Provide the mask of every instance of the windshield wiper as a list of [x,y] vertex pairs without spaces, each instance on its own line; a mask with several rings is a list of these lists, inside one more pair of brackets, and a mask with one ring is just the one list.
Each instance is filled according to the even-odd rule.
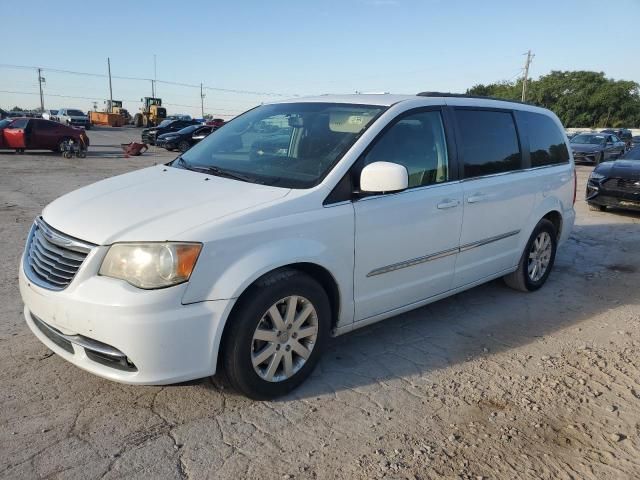
[[260,183],[255,178],[215,166],[210,166],[208,167],[202,167],[201,171],[217,176],[228,178],[251,183]]
[[189,164],[182,156],[178,156],[171,164],[175,163],[182,168],[203,173],[237,180],[252,183],[262,183],[255,178],[215,166],[196,166]]

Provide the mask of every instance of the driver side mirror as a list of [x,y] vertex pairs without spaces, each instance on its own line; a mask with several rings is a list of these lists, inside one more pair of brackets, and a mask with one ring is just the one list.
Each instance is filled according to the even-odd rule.
[[397,163],[378,161],[365,166],[362,171],[360,177],[360,191],[368,193],[385,193],[402,191],[408,188],[408,173],[407,168]]

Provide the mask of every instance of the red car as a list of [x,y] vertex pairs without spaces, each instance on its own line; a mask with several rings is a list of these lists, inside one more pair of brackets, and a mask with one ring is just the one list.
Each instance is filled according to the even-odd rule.
[[84,130],[68,126],[55,122],[43,119],[31,118],[8,118],[0,121],[0,149],[10,149],[19,152],[26,150],[51,150],[57,152],[62,150],[62,144],[68,140],[72,140],[78,143],[84,142],[85,146],[89,147],[89,139]]

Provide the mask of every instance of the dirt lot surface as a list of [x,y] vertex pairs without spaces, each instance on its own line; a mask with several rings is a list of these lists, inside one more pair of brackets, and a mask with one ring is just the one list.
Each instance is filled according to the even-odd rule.
[[0,265],[0,389],[0,478],[261,478],[308,478],[615,479],[640,478],[640,215],[618,212],[590,212],[581,198],[590,167],[579,166],[578,222],[570,239],[559,251],[555,269],[543,290],[528,295],[509,290],[499,280],[334,340],[312,378],[288,399],[259,403],[234,395],[220,381],[208,379],[166,387],[122,386],[86,373],[53,354],[30,333],[22,318],[22,307],[17,282],[17,267],[30,224],[46,203],[73,189],[110,176],[172,158],[168,154],[120,159],[118,143],[137,136],[136,130],[91,130],[92,149],[87,160],[65,160],[54,154],[26,155],[0,153]]

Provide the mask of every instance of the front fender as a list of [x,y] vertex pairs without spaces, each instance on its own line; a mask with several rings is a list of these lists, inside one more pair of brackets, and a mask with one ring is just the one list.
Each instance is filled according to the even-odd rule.
[[319,215],[306,215],[316,218],[291,222],[291,226],[255,231],[206,243],[182,300],[184,304],[212,300],[236,299],[254,282],[263,275],[278,268],[298,263],[309,263],[324,268],[335,280],[341,301],[338,323],[345,324],[353,321],[353,214],[350,206],[344,206],[343,214],[339,213],[338,208],[322,209]]

